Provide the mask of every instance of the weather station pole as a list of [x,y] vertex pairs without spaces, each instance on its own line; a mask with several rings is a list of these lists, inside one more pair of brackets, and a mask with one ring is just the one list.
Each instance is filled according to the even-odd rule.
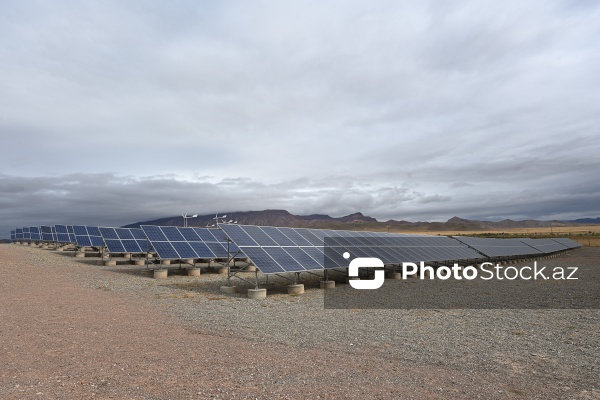
[[188,225],[187,220],[189,219],[198,217],[198,214],[193,214],[195,215],[188,216],[187,213],[186,214],[182,214],[182,216],[184,220],[184,227],[188,227]]

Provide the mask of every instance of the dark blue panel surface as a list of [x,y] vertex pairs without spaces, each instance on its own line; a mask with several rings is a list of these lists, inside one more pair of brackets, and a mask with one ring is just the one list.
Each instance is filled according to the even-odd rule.
[[284,249],[280,247],[263,247],[266,253],[270,256],[287,272],[292,272],[303,271],[306,269],[288,253]]
[[239,246],[259,246],[239,225],[221,224],[220,227],[234,243]]
[[205,243],[199,242],[189,242],[190,246],[194,249],[199,258],[211,259],[216,257],[215,255],[209,248]]
[[100,237],[102,236],[100,231],[99,228],[99,227],[90,226],[86,226],[88,234],[91,236],[96,236]]
[[185,241],[185,238],[182,236],[177,227],[166,226],[162,226],[161,229],[163,233],[167,238],[170,242],[177,241]]
[[278,246],[298,246],[295,243],[276,227],[261,227],[262,230],[272,239],[276,242]]
[[286,271],[271,257],[267,254],[263,248],[257,247],[247,247],[243,249],[245,253],[260,270],[261,272],[266,274],[277,273],[282,273]]
[[163,233],[159,226],[141,226],[141,228],[147,237],[151,242],[165,242],[169,240],[167,238]]
[[132,239],[123,239],[125,240],[121,240],[121,242],[126,252],[131,253],[146,253],[144,252],[146,251],[139,247],[139,246],[136,240]]
[[170,242],[152,242],[153,246],[155,250],[161,259],[179,259],[180,257],[173,247]]
[[100,227],[99,229],[101,234],[104,239],[119,239],[119,238],[114,228],[104,227]]
[[115,228],[115,231],[119,239],[123,240],[126,239],[134,239],[134,237],[130,229],[124,228]]
[[106,246],[108,250],[108,252],[113,253],[121,253],[125,252],[125,249],[123,245],[120,240],[116,239],[105,239]]
[[171,243],[181,258],[195,258],[199,256],[196,253],[192,248],[187,242],[173,242]]

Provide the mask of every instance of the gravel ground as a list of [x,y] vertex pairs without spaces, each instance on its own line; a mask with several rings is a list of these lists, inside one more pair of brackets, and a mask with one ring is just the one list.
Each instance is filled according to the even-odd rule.
[[[116,267],[99,266],[99,258],[75,259],[72,254],[15,245],[1,245],[0,254],[1,343],[0,398],[133,398],[156,399],[203,398],[479,398],[600,399],[600,310],[331,310],[323,308],[323,291],[318,288],[318,277],[307,281],[304,295],[290,296],[282,289],[271,290],[266,300],[250,300],[241,294],[227,295],[219,291],[224,277],[208,272],[197,278],[173,273],[166,281],[155,280],[144,267],[121,264]],[[600,248],[585,248],[543,262],[550,266],[600,266]]]

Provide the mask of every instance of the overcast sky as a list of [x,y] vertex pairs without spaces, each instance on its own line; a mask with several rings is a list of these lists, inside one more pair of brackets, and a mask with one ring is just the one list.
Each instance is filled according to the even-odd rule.
[[359,211],[380,219],[445,220],[453,216],[482,219],[565,219],[600,216],[600,1],[594,1],[263,1],[4,1],[0,2],[0,237],[7,237],[10,228],[53,223],[116,225],[180,214],[279,208],[295,213],[320,213],[339,216]]

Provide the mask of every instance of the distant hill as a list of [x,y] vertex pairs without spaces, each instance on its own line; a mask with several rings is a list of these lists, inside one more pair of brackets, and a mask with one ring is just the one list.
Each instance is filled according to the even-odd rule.
[[[294,215],[285,210],[262,210],[264,211],[224,212],[219,215],[227,215],[225,221],[235,221],[239,224],[266,226],[295,227],[306,227],[328,229],[342,229],[383,231],[387,230],[396,231],[483,231],[516,228],[557,227],[579,224],[600,224],[600,218],[593,219],[589,218],[572,221],[546,221],[530,220],[516,221],[507,219],[500,221],[485,221],[471,220],[454,217],[445,222],[415,222],[392,220],[381,222],[372,217],[366,216],[358,212],[346,216],[334,218],[328,215],[319,214],[307,215]],[[184,219],[180,216],[176,216],[126,225],[125,227],[137,227],[143,225],[184,226]],[[188,219],[188,226],[204,227],[215,223],[214,214]]]
[[[318,214],[302,216],[300,215],[294,215],[285,210],[266,210],[262,211],[232,212],[219,213],[226,216],[225,221],[236,221],[240,224],[267,226],[308,227],[332,228],[336,227],[342,229],[346,229],[348,224],[378,223],[376,219],[371,217],[365,216],[360,212],[337,218]],[[182,216],[170,217],[150,221],[138,222],[124,227],[138,227],[141,225],[151,225],[184,226],[184,220]],[[215,223],[215,214],[210,214],[188,219],[188,226],[204,227]]]
[[579,224],[588,225],[600,224],[600,218],[581,218],[583,219],[579,219],[568,221],[564,221],[567,222]]

